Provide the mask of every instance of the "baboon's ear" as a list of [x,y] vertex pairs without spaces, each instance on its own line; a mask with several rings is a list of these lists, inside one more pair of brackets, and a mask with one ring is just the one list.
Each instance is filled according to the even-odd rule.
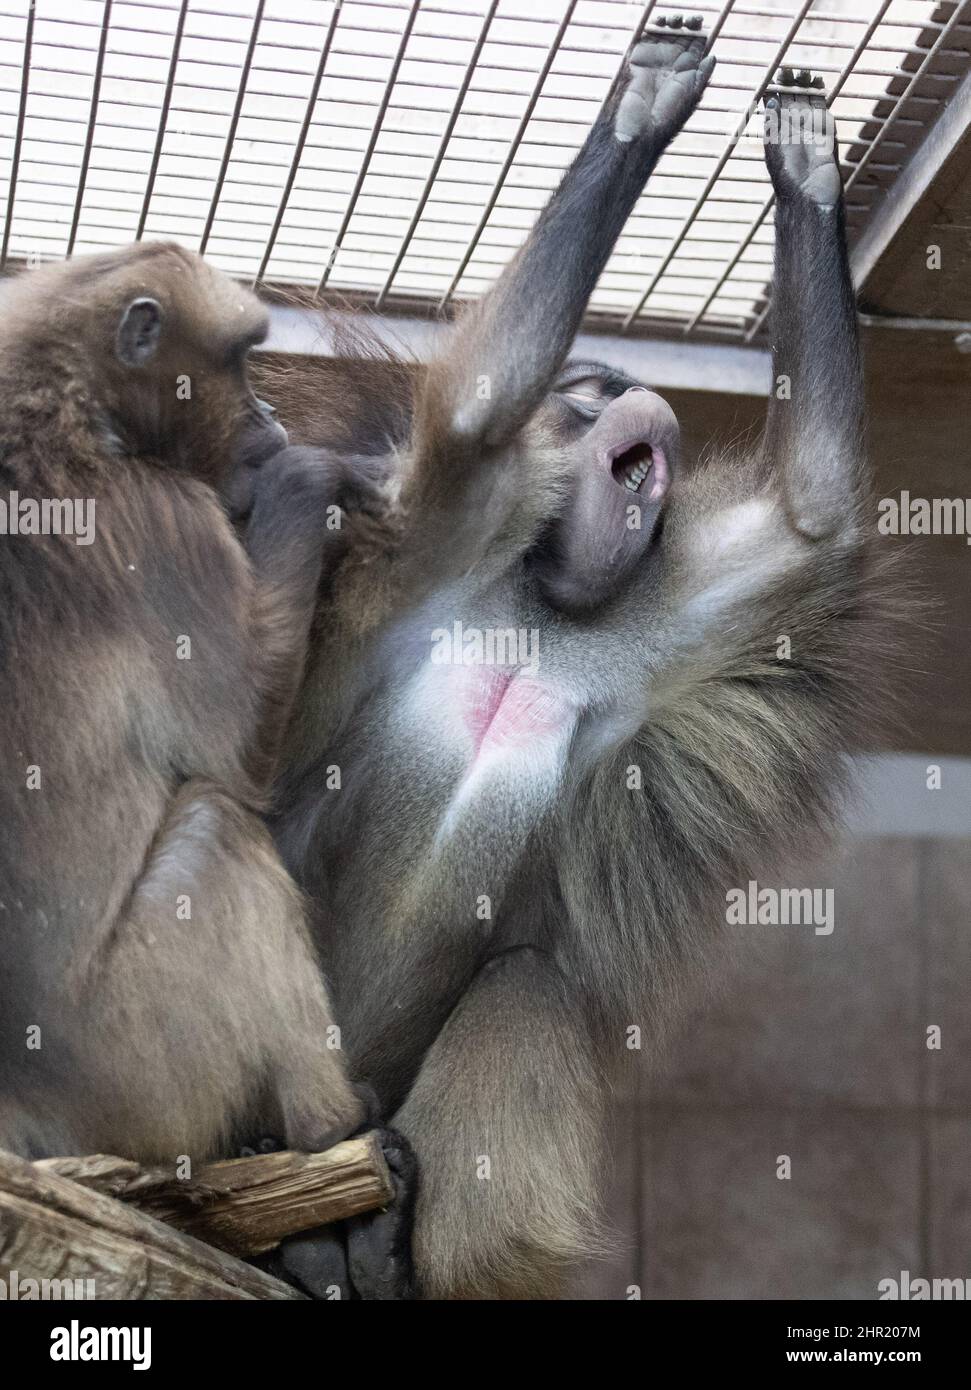
[[123,364],[133,367],[143,365],[153,357],[157,349],[161,333],[162,313],[160,304],[154,298],[142,297],[134,300],[127,306],[119,325],[116,338],[116,354]]

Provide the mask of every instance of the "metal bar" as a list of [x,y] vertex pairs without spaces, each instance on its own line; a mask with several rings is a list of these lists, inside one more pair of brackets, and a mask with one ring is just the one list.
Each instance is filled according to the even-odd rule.
[[[846,183],[844,193],[849,191],[881,143],[883,136],[901,108],[911,97],[912,90],[933,58],[937,56],[938,50],[944,39],[966,9],[965,5],[958,0],[951,18],[928,49],[923,60],[911,76],[903,92],[897,97],[889,114],[881,120],[879,128],[864,155],[854,169]],[[888,93],[886,100],[893,99]],[[900,76],[908,76],[904,72]]]
[[22,146],[30,77],[30,60],[32,50],[36,0],[30,0],[26,21],[19,107],[8,189],[7,207],[2,242],[0,246],[0,272],[6,264],[12,227],[15,198]]
[[220,167],[214,187],[206,220],[199,246],[199,254],[205,254],[231,157],[237,129],[247,89],[249,74],[258,40],[266,0],[258,0],[250,35],[241,71],[234,108],[231,117]]
[[[896,100],[888,116],[883,120],[874,139],[844,185],[844,197],[854,183],[880,141],[883,132],[887,130],[902,106],[906,102],[913,87],[920,78],[927,65],[936,54],[943,41],[956,25],[959,18],[967,9],[959,0],[951,17],[940,30],[936,38],[927,50],[924,60],[910,77],[904,90]],[[771,301],[769,299],[745,334],[745,341],[750,344],[761,329],[771,309]],[[911,160],[918,158],[923,144],[911,155]]]
[[[144,110],[156,110],[156,103],[106,98],[105,104],[123,109]],[[482,116],[498,120],[515,121],[515,115],[497,113],[486,105],[481,108],[465,108],[463,115]],[[739,106],[710,103],[704,107],[703,114],[714,114],[739,115]],[[535,114],[533,120],[536,125],[549,125],[561,130],[564,123],[562,117]],[[184,114],[201,114],[217,117],[220,113],[204,107],[173,106],[172,110]],[[359,98],[345,97],[336,92],[329,98],[333,107],[362,105]],[[428,115],[427,105],[398,101],[395,108],[401,112],[413,112]],[[156,86],[161,85],[161,79],[132,77],[118,78],[108,74],[104,81],[142,82]],[[601,105],[599,99],[581,94],[571,94],[569,99],[578,106]],[[267,114],[258,118],[264,125],[291,124],[290,117]],[[86,77],[87,73],[35,66],[33,72],[48,72],[56,76],[72,75]],[[478,89],[476,94],[485,97],[501,95],[522,96],[517,90]],[[280,99],[299,100],[296,96],[251,87],[252,94],[274,97]],[[843,101],[860,101],[872,106],[874,98],[870,93],[846,93]],[[747,84],[720,84],[718,90],[749,92],[752,88]],[[462,139],[498,142],[498,135],[462,134]],[[695,126],[691,133],[700,134],[723,135],[722,129]],[[452,92],[454,88],[445,84],[426,84],[421,89]],[[66,93],[47,93],[61,100],[85,100],[84,96],[76,96]],[[529,144],[548,144],[553,147],[568,148],[561,142],[537,140],[530,138]],[[336,128],[364,131],[370,126],[346,123]],[[863,115],[848,118],[861,124],[874,118],[869,110]],[[918,96],[910,99],[937,105],[941,98]],[[391,127],[395,132],[414,136],[423,134],[404,127]],[[235,89],[229,87],[205,88],[220,93],[229,93]],[[379,83],[382,79],[360,77],[355,81]],[[585,117],[569,123],[586,126],[591,122]],[[184,56],[180,60],[183,66],[197,61]],[[896,74],[892,70],[885,74],[888,80]],[[305,74],[284,73],[283,76],[305,76]],[[956,76],[944,75],[950,80],[958,80]],[[334,77],[334,81],[349,80],[341,77]],[[45,116],[40,119],[65,119]],[[190,90],[198,91],[203,89],[190,86]],[[561,99],[550,93],[551,100]],[[119,57],[116,49],[111,56]],[[270,143],[262,137],[261,143]]]
[[[920,331],[938,333],[952,333],[956,335],[963,335],[971,332],[971,320],[956,319],[920,318],[896,315],[860,314],[859,321],[864,327],[871,328],[910,331]],[[970,345],[959,350],[969,351]]]
[[[685,333],[693,331],[744,254],[774,204],[774,195],[769,195],[759,215],[714,287],[710,296],[686,326]],[[854,70],[855,62],[882,21],[893,0],[882,0],[880,7],[861,36],[843,70],[841,77],[827,97],[827,104],[831,106]]]
[[[626,370],[654,385],[698,390],[700,382],[717,380],[719,389],[732,394],[767,395],[771,378],[769,354],[765,350],[727,346],[584,332],[576,337],[575,352]],[[261,350],[328,356],[336,355],[336,343],[345,320],[353,321],[353,314],[336,308],[325,311],[270,305],[270,336]],[[369,318],[369,327],[381,341],[419,361],[430,361],[447,341],[448,323],[411,316],[376,316]]]
[[354,213],[382,128],[383,118],[390,102],[396,80],[419,9],[422,0],[412,0],[405,25],[403,29],[392,66],[385,85],[384,93],[373,123],[371,135],[360,166],[359,171],[339,228],[318,284],[316,294],[320,295],[324,289],[342,246],[343,239]]
[[476,248],[495,205],[503,189],[507,175],[513,163],[548,75],[556,58],[564,34],[572,19],[578,0],[568,0],[568,4],[547,54],[513,138],[498,177],[471,239],[446,291],[438,303],[439,313],[448,305]]
[[[560,150],[570,153],[575,152],[576,146],[571,142],[543,138],[531,131],[527,146],[544,149]],[[458,138],[467,143],[500,143],[500,138],[495,134],[482,134],[472,131],[465,131]],[[385,124],[384,129],[386,133],[408,137],[431,139],[435,137],[406,127]],[[697,137],[723,137],[723,128],[695,124],[688,134]],[[156,104],[149,102],[121,102],[106,98],[104,104],[138,110],[156,110]],[[370,126],[329,119],[328,124],[332,129],[360,132],[367,130]],[[849,123],[862,127],[873,120],[872,112],[857,116],[844,115],[841,119],[843,125]],[[534,114],[533,126],[551,125],[562,129],[562,122],[555,118]],[[33,64],[32,72],[56,72],[58,76],[70,76],[87,77],[88,73],[60,71]],[[284,117],[260,116],[260,120],[266,124],[279,123],[291,124],[289,119]],[[278,168],[276,164],[241,155],[238,162],[249,164],[265,163],[269,167]],[[706,154],[678,149],[677,158],[705,158]],[[106,120],[103,124],[103,129],[144,129],[140,127],[123,126]],[[76,97],[60,93],[38,93],[44,95],[56,95],[59,100],[86,100],[83,96]],[[290,145],[289,141],[275,140],[261,135],[260,144]],[[75,124],[73,119],[68,117],[43,116],[39,119]],[[724,108],[711,106],[705,110],[714,113],[721,111],[732,114],[736,114],[736,108]],[[187,150],[180,158],[215,158],[208,154],[199,155]],[[424,108],[408,106],[399,103],[397,110],[424,112]],[[255,95],[280,95],[249,87],[249,93]],[[872,102],[872,97],[847,95],[843,98]],[[177,107],[173,109],[181,113],[190,113],[201,108]],[[0,93],[17,94],[19,86],[12,88],[0,88]],[[884,144],[905,148],[903,142],[884,140]],[[462,115],[481,115],[486,113],[473,111],[466,107]],[[154,85],[158,85],[157,79],[130,78],[130,81],[151,81]],[[198,135],[200,139],[218,139],[216,135]],[[497,117],[492,113],[494,118],[513,121],[515,116]],[[211,115],[218,114],[207,110],[203,114]],[[887,73],[888,80],[893,77],[894,73]],[[906,123],[922,124],[919,120]],[[345,104],[338,100],[333,104],[340,105]],[[38,94],[37,88],[32,88],[33,93]],[[897,124],[905,123],[898,119]],[[230,88],[220,89],[227,92]],[[183,56],[182,63],[187,61]]]
[[65,258],[70,258],[74,249],[85,193],[88,170],[97,120],[103,69],[108,38],[113,0],[105,0],[90,103],[90,108],[83,153],[78,177],[76,198]]
[[941,171],[945,163],[971,128],[971,72],[969,72],[920,147],[919,156],[915,155],[887,192],[879,206],[869,219],[851,254],[851,266],[855,287],[860,291],[882,257]]
[[135,236],[135,241],[140,241],[144,232],[162,148],[167,129],[168,116],[175,79],[185,22],[190,0],[182,0],[173,42],[173,46],[157,131],[157,135],[144,196],[142,208]]
[[[275,278],[314,285],[313,247],[334,242],[316,292],[338,282],[377,305],[447,305],[457,294],[479,294],[513,253],[573,155],[624,48],[658,0],[611,6],[607,24],[573,0],[536,15],[526,0],[483,0],[475,7],[424,0],[359,0],[295,22],[260,0],[246,0],[246,13],[219,12],[206,0],[127,0],[124,9],[105,0],[98,18],[51,17],[60,38],[36,28],[28,68],[0,90],[3,119],[13,133],[17,97],[30,85],[19,142],[0,163],[0,179],[12,172],[19,243],[34,236],[43,248],[66,234],[69,250],[111,239],[136,220],[195,243],[230,266],[261,264],[255,282],[264,280],[276,246]],[[765,316],[752,300],[771,277],[771,230],[759,141],[746,134],[767,52],[776,49],[766,80],[780,62],[822,70],[836,80],[844,142],[856,134],[861,158],[843,169],[857,196],[853,226],[890,210],[894,197],[877,204],[878,181],[900,177],[907,139],[924,137],[937,110],[960,90],[969,7],[925,26],[918,15],[931,5],[882,6],[872,22],[854,10],[833,14],[793,0],[781,13],[774,0],[703,0],[710,41],[731,49],[699,115],[658,166],[642,211],[635,210],[589,311],[589,321],[637,334],[637,314],[664,324],[664,331],[732,341]],[[874,93],[895,75],[886,53],[923,67],[922,79],[899,99],[886,94],[879,109],[891,111],[893,130],[876,115]],[[925,28],[951,71],[934,72],[914,37]],[[164,135],[186,125],[194,132],[189,150],[170,144],[163,166]],[[245,99],[273,98],[264,117]],[[148,186],[139,209],[141,179],[150,159]],[[117,48],[134,34],[131,59]],[[327,53],[301,37],[320,35]],[[629,305],[652,278],[633,313]]]
[[477,69],[478,62],[500,0],[490,0],[474,48],[467,65],[436,155],[415,208],[412,218],[404,235],[392,266],[376,298],[374,307],[379,310],[382,306],[411,243],[423,214],[450,141],[467,93]]
[[[522,93],[515,87],[481,85],[478,94],[487,97],[518,97]],[[455,89],[446,81],[432,81],[427,79],[408,85],[420,85],[422,91],[450,93]],[[335,81],[353,81],[358,84],[384,86],[383,79],[362,73],[351,78],[346,75],[336,76]],[[725,92],[751,92],[751,83],[741,81],[719,81],[718,90]],[[289,69],[262,69],[268,76],[287,77],[302,77],[307,74]],[[860,68],[859,75],[891,78],[896,70]],[[158,85],[162,79],[148,77],[137,79],[109,74],[109,80],[127,83],[132,80]],[[184,66],[199,65],[208,68],[216,66],[211,59],[198,59],[186,56],[181,59]],[[588,78],[590,73],[563,68],[556,75],[561,78]],[[253,94],[286,99],[288,94],[263,88],[251,88]],[[234,90],[233,86],[220,85],[206,81],[205,90],[217,93],[227,93]],[[837,65],[809,63],[822,73],[840,71]],[[871,93],[847,94],[847,99],[872,102],[873,98]],[[943,73],[928,75],[939,81],[957,81],[956,75]],[[592,103],[595,98],[574,94],[571,99],[579,103]],[[134,59],[144,59],[145,55],[135,54],[126,55],[116,49],[112,57],[130,57]],[[735,62],[735,66],[750,68],[762,65],[748,60]],[[352,105],[361,104],[352,97],[343,98],[336,96],[333,100]],[[260,118],[269,122],[287,120],[285,117],[267,115]],[[118,98],[114,104],[125,106],[139,104]],[[720,59],[720,66],[724,68],[733,66],[732,60]],[[479,69],[483,73],[495,70],[486,65]],[[789,60],[793,67],[801,66],[800,60]],[[334,56],[365,56],[348,54],[343,51]],[[426,110],[424,107],[402,107],[402,109]],[[734,112],[737,108],[709,108],[709,110],[722,109]],[[913,99],[931,101],[937,98],[919,97]],[[496,114],[486,108],[478,114]],[[45,69],[61,75],[62,69]],[[429,60],[411,59],[414,64]],[[817,48],[820,46],[806,43],[805,47]],[[63,94],[66,99],[82,99]],[[435,71],[440,70],[442,64],[435,64]],[[550,97],[557,98],[557,93],[550,93]],[[797,42],[790,47],[800,47]],[[82,53],[89,50],[77,49]],[[159,58],[149,61],[163,61]]]
[[[859,22],[860,16],[845,12],[817,11],[809,19],[814,22],[849,23]],[[746,17],[777,19],[787,18],[780,10],[744,5],[737,8],[735,12]],[[577,19],[576,27],[589,29],[628,32],[627,27],[598,20]],[[468,18],[467,11],[449,9],[447,6],[429,6],[429,12],[461,18]],[[535,14],[508,13],[503,16],[506,21],[535,23],[537,18]],[[692,3],[691,8],[693,12],[704,14],[716,13],[719,7],[702,3]],[[891,19],[887,23],[897,28],[914,29],[915,21],[905,19]],[[943,27],[943,22],[921,21],[921,27]],[[361,8],[382,8],[382,4],[372,4],[365,0],[361,0]]]
[[[809,18],[809,22],[844,23],[858,22],[861,16],[846,12],[815,11]],[[194,16],[208,17],[223,21],[229,19],[248,20],[252,16],[248,13],[209,9],[198,5],[193,11]],[[595,20],[576,20],[576,28],[628,33],[628,26]],[[778,10],[741,5],[735,12],[746,17],[780,19],[786,17]],[[427,13],[466,19],[470,17],[468,11],[450,9],[446,6],[427,5]],[[126,0],[126,9],[160,10],[158,0]],[[387,0],[356,0],[355,8],[366,10],[388,10]],[[75,24],[81,27],[97,27],[97,22],[44,16],[45,22]],[[537,15],[508,13],[502,17],[510,23],[537,23]],[[886,22],[888,27],[912,29],[916,26],[913,19],[891,19]],[[291,27],[316,27],[316,21],[287,16],[286,22]],[[705,14],[717,12],[718,6],[693,3],[694,12]],[[944,22],[929,19],[920,22],[921,28],[944,28]],[[364,32],[392,33],[397,31],[374,25],[367,28]],[[20,19],[20,12],[0,11],[0,17]],[[133,32],[165,32],[147,30],[141,25],[137,31],[132,25]],[[504,40],[518,45],[517,40]]]
[[301,127],[291,161],[290,167],[275,217],[253,285],[258,286],[263,278],[286,212],[289,200],[299,167],[302,154],[314,116],[320,88],[339,21],[343,0],[335,0],[325,39],[321,49],[315,74]]

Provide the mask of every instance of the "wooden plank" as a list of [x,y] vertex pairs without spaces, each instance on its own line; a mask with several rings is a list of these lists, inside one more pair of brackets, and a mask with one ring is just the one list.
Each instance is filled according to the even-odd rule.
[[141,1211],[13,1155],[0,1153],[0,1272],[10,1288],[15,1277],[23,1295],[26,1280],[91,1280],[96,1299],[181,1300],[299,1299],[301,1295],[283,1283],[225,1253],[168,1226]]
[[376,1133],[370,1133],[339,1143],[323,1153],[276,1152],[206,1165],[188,1180],[174,1180],[170,1170],[156,1169],[144,1170],[126,1160],[103,1155],[42,1161],[37,1167],[119,1199],[228,1253],[247,1257],[262,1253],[278,1245],[284,1237],[386,1205],[395,1194]]

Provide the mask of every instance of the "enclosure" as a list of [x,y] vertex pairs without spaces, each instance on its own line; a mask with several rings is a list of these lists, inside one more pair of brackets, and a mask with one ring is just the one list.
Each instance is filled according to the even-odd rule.
[[[0,0],[0,269],[5,275],[138,240],[174,239],[257,290],[271,308],[269,351],[329,358],[340,380],[336,328],[367,309],[374,333],[427,362],[455,314],[484,293],[516,251],[582,144],[641,25],[668,7],[609,0]],[[894,659],[906,690],[902,712],[880,755],[861,764],[862,789],[839,845],[792,880],[832,894],[828,925],[740,925],[668,1037],[636,1039],[614,1107],[609,1210],[615,1253],[576,1270],[572,1296],[588,1299],[879,1299],[885,1280],[971,1277],[971,938],[966,904],[971,887],[971,531],[896,535],[926,604],[920,622],[902,627]],[[841,142],[853,278],[859,297],[875,499],[958,499],[971,517],[971,5],[920,0],[708,0],[689,8],[702,15],[719,65],[700,106],[662,158],[592,295],[578,350],[651,384],[676,409],[689,459],[712,441],[754,438],[771,392],[773,197],[761,150],[762,98],[781,65],[821,74]]]

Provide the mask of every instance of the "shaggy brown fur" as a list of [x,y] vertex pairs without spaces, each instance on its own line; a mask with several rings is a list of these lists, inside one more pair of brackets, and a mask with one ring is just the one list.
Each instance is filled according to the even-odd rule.
[[[551,1296],[571,1259],[597,1245],[595,1212],[604,1096],[635,1024],[659,1037],[683,984],[725,924],[726,893],[806,845],[837,816],[847,753],[864,745],[884,680],[889,587],[872,551],[862,432],[862,391],[836,166],[832,150],[768,149],[778,204],[774,377],[788,377],[791,396],[772,400],[765,444],[683,467],[635,559],[616,575],[564,571],[611,542],[598,511],[571,505],[603,460],[590,440],[617,411],[640,409],[654,461],[664,403],[621,404],[633,383],[594,367],[585,394],[558,373],[590,292],[655,160],[703,86],[702,43],[687,34],[634,55],[656,84],[639,98],[644,129],[626,145],[615,136],[616,93],[523,250],[422,382],[355,383],[342,401],[317,363],[292,364],[267,389],[308,440],[354,452],[375,477],[369,505],[347,519],[348,552],[327,592],[281,785],[276,833],[286,861],[315,902],[317,932],[355,1075],[371,1083],[422,1167],[413,1253],[427,1297]],[[467,672],[434,664],[431,648],[459,620],[466,629],[539,631],[538,666],[524,683],[523,662],[502,669],[527,724],[482,752],[470,727]],[[818,101],[815,91],[784,95],[784,102]]]
[[69,534],[0,535],[0,1067],[0,1146],[31,1156],[107,1151],[156,1161],[225,1151],[236,1131],[274,1124],[298,1147],[319,1148],[358,1124],[362,1110],[327,1039],[331,1012],[304,924],[303,905],[255,812],[300,678],[312,603],[321,572],[323,515],[333,481],[325,467],[288,449],[256,485],[247,557],[217,492],[243,454],[242,467],[280,445],[280,432],[266,423],[245,381],[245,353],[266,333],[265,313],[253,298],[175,246],[141,247],[26,275],[8,294],[0,340],[0,496],[14,510],[25,499],[79,499],[96,506],[90,545]]

